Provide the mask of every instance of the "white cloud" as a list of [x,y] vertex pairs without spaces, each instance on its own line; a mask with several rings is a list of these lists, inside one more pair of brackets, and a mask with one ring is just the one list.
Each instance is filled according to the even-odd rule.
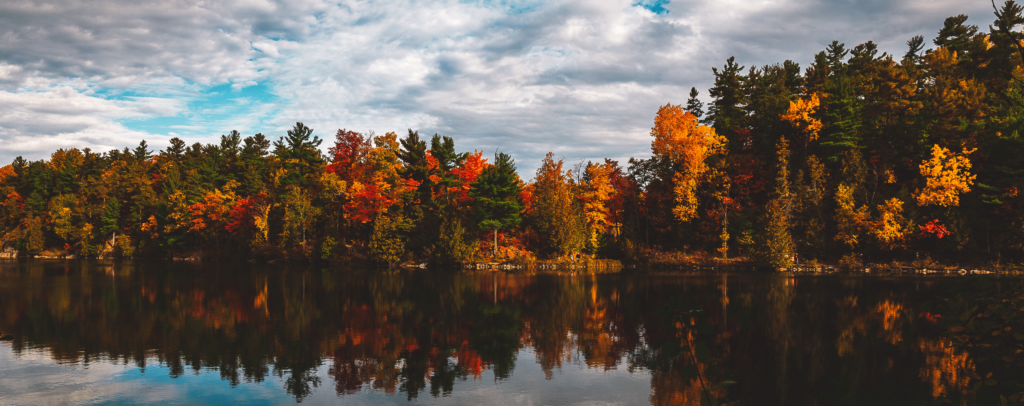
[[[14,150],[40,158],[56,147],[93,145],[107,147],[134,145],[144,134],[119,124],[128,119],[182,114],[195,122],[173,127],[215,135],[235,129],[279,135],[301,120],[329,139],[337,128],[403,132],[407,128],[454,136],[459,149],[504,150],[514,154],[524,175],[532,171],[546,151],[552,150],[570,160],[647,156],[650,142],[647,134],[658,105],[683,102],[691,85],[705,94],[713,79],[710,69],[732,55],[748,68],[792,59],[804,65],[833,38],[852,46],[873,39],[885,51],[902,56],[905,41],[918,33],[931,40],[946,16],[967,12],[984,29],[992,18],[989,2],[962,3],[950,0],[893,2],[877,0],[863,2],[806,0],[736,1],[677,0],[665,5],[670,13],[659,15],[632,5],[633,0],[536,2],[298,1],[243,0],[147,2],[66,0],[57,2],[11,1],[0,3],[0,103],[0,137]],[[234,101],[252,107],[228,119],[207,120],[203,116],[230,110],[190,111],[186,103],[208,86],[231,83],[236,91],[259,82],[272,88],[280,102]],[[132,96],[116,102],[96,93],[97,88],[131,92]]]
[[8,159],[18,155],[33,157],[48,156],[55,148],[87,147],[102,151],[136,144],[149,134],[129,130],[116,122],[121,119],[144,117],[153,114],[175,114],[183,108],[178,100],[142,97],[120,101],[108,100],[90,96],[69,86],[60,86],[44,91],[0,92],[0,139],[4,139],[3,158]]

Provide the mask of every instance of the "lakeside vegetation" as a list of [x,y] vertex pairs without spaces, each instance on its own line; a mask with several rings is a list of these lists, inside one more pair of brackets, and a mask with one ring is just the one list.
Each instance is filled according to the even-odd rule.
[[805,70],[793,61],[747,69],[731,58],[713,72],[712,101],[705,107],[693,88],[685,105],[666,104],[654,114],[651,158],[567,164],[549,152],[532,180],[520,178],[511,155],[460,151],[451,136],[338,131],[326,155],[319,150],[323,141],[301,122],[275,142],[261,134],[246,137],[232,130],[218,144],[190,145],[175,137],[162,151],[152,151],[144,140],[137,148],[102,152],[65,148],[38,162],[20,158],[0,169],[0,242],[9,256],[244,258],[266,260],[366,260],[382,264],[490,262],[585,261],[597,258],[666,263],[697,258],[738,259],[774,267],[823,262],[854,266],[866,262],[1018,264],[1024,259],[1024,90],[1024,42],[1022,6],[1007,0],[987,33],[967,23],[964,15],[947,18],[929,50],[921,36],[910,39],[904,56],[880,54],[872,41],[849,48],[834,40]]

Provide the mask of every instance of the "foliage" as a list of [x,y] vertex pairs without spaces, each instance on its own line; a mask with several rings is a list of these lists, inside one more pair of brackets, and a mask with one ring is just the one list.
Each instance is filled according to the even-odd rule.
[[967,156],[976,150],[964,148],[962,154],[957,155],[951,154],[949,150],[936,144],[932,147],[931,158],[920,165],[920,172],[926,182],[925,189],[916,191],[915,198],[920,206],[936,205],[957,207],[960,201],[959,196],[963,193],[969,192],[976,176],[969,173],[972,165]]
[[841,183],[836,190],[835,198],[837,207],[835,219],[838,232],[834,240],[842,242],[852,249],[858,245],[860,236],[869,218],[868,208],[864,206],[857,208],[855,202],[853,194],[854,189]]
[[942,315],[940,324],[956,350],[969,352],[977,368],[970,378],[971,387],[978,393],[979,403],[981,399],[989,399],[994,403],[1000,403],[998,399],[1002,398],[1002,404],[1024,402],[1024,393],[1019,384],[1024,378],[1020,367],[1024,360],[1024,313],[1019,311],[1024,305],[1024,286],[1019,282],[998,282],[987,278],[973,277],[949,289],[938,303],[924,303],[922,310]]
[[706,161],[711,157],[724,152],[725,138],[717,134],[713,128],[699,124],[695,116],[676,105],[667,104],[659,109],[651,135],[654,139],[652,143],[652,152],[655,157],[667,158],[680,168],[673,177],[676,205],[672,211],[679,221],[687,221],[695,217],[698,205],[697,186],[704,181],[704,175],[709,169]]
[[477,242],[470,238],[468,234],[461,224],[461,221],[457,218],[447,218],[442,221],[438,241],[434,249],[434,257],[437,262],[444,264],[455,264],[464,262],[471,258],[476,250]]
[[557,255],[574,255],[583,249],[587,239],[586,230],[586,222],[582,207],[574,196],[570,182],[571,174],[563,171],[563,160],[554,161],[553,154],[549,152],[539,168],[531,189],[530,205],[527,213],[531,226],[540,236],[542,250],[551,252]]
[[521,181],[515,171],[515,163],[509,155],[504,153],[496,153],[493,164],[482,171],[467,193],[473,200],[472,204],[478,228],[483,231],[493,231],[495,241],[493,252],[497,254],[497,235],[499,230],[519,225],[521,221],[521,214],[523,210]]
[[786,113],[781,115],[782,119],[790,123],[800,131],[806,139],[806,143],[816,141],[819,133],[823,126],[820,120],[813,117],[819,107],[820,102],[817,94],[813,94],[809,99],[798,99],[790,102],[790,105]]
[[886,201],[885,204],[878,206],[879,218],[873,226],[871,231],[878,241],[880,246],[886,250],[893,250],[905,248],[905,245],[912,232],[913,228],[913,223],[902,215],[904,202],[897,198],[893,198]]
[[792,197],[789,188],[789,154],[788,143],[785,138],[781,138],[777,147],[777,174],[775,191],[766,211],[765,231],[763,247],[763,262],[767,265],[777,268],[783,268],[791,266],[794,262],[794,245],[791,234],[791,227],[789,221]]
[[[336,247],[345,246],[350,257],[454,261],[468,244],[498,259],[594,256],[637,261],[659,256],[753,260],[784,268],[795,258],[832,262],[851,255],[868,262],[913,260],[917,254],[955,263],[1024,262],[1024,49],[1021,45],[1024,8],[1011,1],[996,9],[996,19],[984,33],[963,14],[947,18],[929,51],[922,36],[911,39],[902,60],[882,52],[870,41],[850,47],[834,40],[804,68],[792,61],[747,68],[732,57],[711,71],[715,79],[706,106],[692,87],[682,106],[666,101],[653,115],[651,158],[633,158],[622,166],[612,160],[581,161],[570,170],[548,153],[532,180],[520,177],[511,156],[498,152],[490,163],[481,152],[460,150],[451,136],[422,137],[411,128],[401,140],[396,134],[337,130],[325,153],[314,131],[299,121],[274,142],[261,132],[248,137],[232,130],[208,145],[171,138],[165,149],[155,152],[147,142],[103,152],[65,147],[36,162],[20,157],[0,168],[0,243],[24,256],[57,251],[86,256],[113,256],[122,235],[130,241],[136,257],[239,257],[320,259],[337,257]],[[461,227],[463,233],[441,233]]]
[[393,265],[402,259],[405,246],[404,236],[400,232],[401,225],[403,218],[399,215],[392,214],[379,216],[374,220],[373,227],[373,231],[369,243],[369,257],[371,261],[381,264]]

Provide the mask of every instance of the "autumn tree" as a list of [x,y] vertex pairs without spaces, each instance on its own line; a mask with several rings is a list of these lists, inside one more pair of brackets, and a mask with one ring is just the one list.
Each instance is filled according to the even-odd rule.
[[874,235],[882,249],[890,251],[904,248],[907,241],[911,234],[914,227],[911,219],[905,218],[903,214],[904,208],[904,202],[897,198],[886,200],[884,204],[878,206],[879,217],[876,222],[872,225],[871,233]]
[[820,103],[819,99],[817,94],[813,94],[810,98],[806,99],[799,98],[791,102],[789,107],[785,114],[781,115],[782,119],[788,122],[799,131],[802,140],[803,148],[806,149],[809,143],[816,140],[820,131],[823,127],[821,121],[814,117]]
[[763,239],[763,260],[766,264],[776,268],[783,268],[791,266],[794,260],[794,245],[791,234],[790,217],[792,200],[789,177],[789,160],[790,152],[788,146],[788,141],[784,138],[780,138],[777,145],[777,155],[775,189],[765,211],[765,229]]
[[672,211],[678,221],[687,222],[696,215],[698,204],[697,188],[705,180],[705,175],[709,170],[707,159],[724,152],[725,139],[717,134],[713,128],[699,124],[695,116],[685,111],[679,106],[668,104],[659,109],[651,135],[655,139],[652,143],[652,152],[655,157],[667,158],[677,166],[678,170],[673,177],[674,189],[676,204]]
[[78,204],[78,198],[73,194],[65,194],[51,199],[49,211],[51,226],[53,230],[66,244],[71,241],[75,235],[75,231],[76,227],[74,215],[75,210]]
[[535,181],[532,188],[531,205],[528,214],[530,224],[541,237],[543,250],[560,255],[573,255],[583,249],[587,240],[585,217],[581,206],[573,194],[570,182],[570,175],[563,170],[563,160],[554,161],[553,153],[549,152],[536,172]]
[[953,154],[947,149],[936,144],[932,148],[930,158],[919,165],[920,174],[924,177],[925,187],[916,191],[914,196],[919,206],[939,205],[946,207],[955,207],[959,205],[959,195],[968,192],[976,177],[969,172],[972,166],[968,156],[976,149],[964,149],[961,154]]
[[596,248],[598,244],[598,237],[606,233],[611,225],[609,209],[606,202],[616,193],[611,184],[611,175],[615,168],[605,163],[588,163],[585,169],[585,182],[580,186],[582,190],[579,197],[583,205],[583,211],[586,218],[590,246]]
[[306,254],[307,244],[307,235],[314,226],[316,219],[321,213],[321,208],[313,206],[311,198],[306,190],[298,187],[292,187],[288,193],[284,201],[284,214],[283,221],[284,225],[282,235],[283,240],[300,242],[304,254]]
[[850,248],[854,248],[858,245],[860,236],[869,218],[868,210],[866,206],[857,207],[854,196],[854,189],[844,184],[839,184],[835,192],[836,210],[835,218],[837,229],[837,233],[834,240],[842,242]]
[[400,231],[403,220],[399,214],[383,214],[377,217],[374,221],[372,234],[369,243],[369,256],[370,260],[379,264],[386,264],[391,266],[400,261],[405,250],[405,241]]

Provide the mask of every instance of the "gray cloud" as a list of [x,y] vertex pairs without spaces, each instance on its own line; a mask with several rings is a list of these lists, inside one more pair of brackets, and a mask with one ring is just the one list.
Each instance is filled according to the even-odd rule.
[[[678,0],[666,5],[669,14],[656,15],[626,1],[492,3],[391,1],[229,1],[126,2],[122,1],[0,2],[0,106],[10,108],[0,115],[0,136],[12,149],[39,158],[56,147],[82,143],[99,146],[131,145],[146,134],[122,126],[126,119],[182,114],[198,117],[194,125],[234,125],[241,129],[263,122],[265,133],[278,134],[301,120],[329,138],[337,128],[403,132],[407,128],[453,135],[459,148],[513,152],[523,173],[529,175],[549,149],[571,161],[649,155],[649,127],[660,104],[683,103],[691,85],[705,92],[714,80],[710,70],[734,54],[741,65],[758,66],[792,59],[804,66],[833,38],[852,46],[871,39],[890,54],[903,55],[906,40],[918,33],[931,40],[947,15],[971,14],[971,23],[986,27],[993,15],[987,1],[819,1]],[[188,112],[185,102],[204,87],[228,83],[244,86],[258,81],[266,83],[281,100],[280,105],[257,106],[249,113],[224,121],[202,121],[202,112]],[[129,91],[136,96],[114,101],[97,90]],[[207,128],[211,136],[233,128]],[[0,150],[0,160],[13,153]]]

